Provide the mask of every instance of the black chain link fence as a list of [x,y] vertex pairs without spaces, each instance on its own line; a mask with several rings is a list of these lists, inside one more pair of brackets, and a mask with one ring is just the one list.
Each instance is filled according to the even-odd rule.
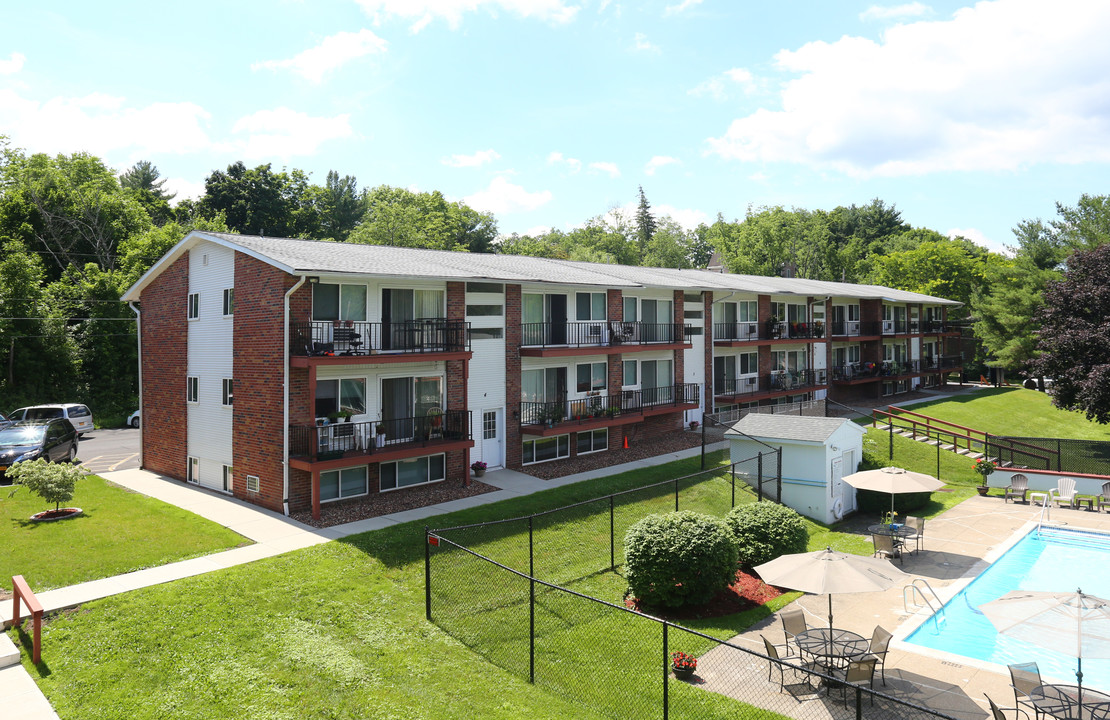
[[986,445],[986,455],[1003,463],[1022,468],[1082,474],[1110,476],[1110,442],[1091,440],[1060,438],[998,436],[988,435]]
[[[426,531],[426,616],[486,660],[562,696],[568,697],[609,718],[707,718],[892,719],[945,718],[949,716],[860,687],[847,686],[815,669],[771,660],[760,648],[745,647],[739,639],[718,638],[598,597],[617,598],[626,586],[619,574],[623,561],[623,538],[629,526],[649,514],[684,509],[722,516],[738,504],[756,502],[755,494],[743,481],[745,475],[759,483],[777,464],[773,454],[522,518]],[[680,681],[671,674],[670,655],[678,650],[700,657],[694,678]]]

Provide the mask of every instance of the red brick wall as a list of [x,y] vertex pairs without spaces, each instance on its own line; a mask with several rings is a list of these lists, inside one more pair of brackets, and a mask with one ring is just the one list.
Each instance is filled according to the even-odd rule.
[[714,409],[713,404],[714,391],[713,384],[713,354],[714,350],[713,339],[713,318],[712,313],[713,309],[714,293],[708,290],[704,295],[703,310],[704,328],[704,406],[707,412],[712,413]]
[[[314,402],[309,385],[309,370],[305,368],[290,368],[290,425],[312,425],[315,419]],[[306,282],[292,294],[289,303],[291,323],[307,323],[311,322],[312,286]],[[291,491],[293,482],[291,474]]]
[[143,469],[182,480],[187,476],[187,417],[186,402],[187,340],[188,253],[155,278],[141,294],[142,370],[142,437]]
[[[672,322],[679,326],[684,326],[684,294],[682,290],[675,290],[673,293],[673,318]],[[672,383],[677,384],[684,381],[684,349],[675,349],[673,352],[673,367],[674,375],[672,379]],[[681,334],[675,340],[681,342],[685,340],[685,336]]]
[[[235,252],[236,301],[233,343],[235,398],[233,414],[233,463],[236,478],[235,494],[270,509],[281,511],[283,504],[283,445],[284,441],[283,378],[285,355],[284,294],[298,279],[246,254]],[[245,480],[246,475],[259,476],[259,493],[247,493]]]
[[522,310],[522,293],[520,284],[505,284],[506,392],[506,453],[505,465],[509,468],[520,468],[522,453],[519,417],[519,406],[521,395],[521,362],[520,353]]

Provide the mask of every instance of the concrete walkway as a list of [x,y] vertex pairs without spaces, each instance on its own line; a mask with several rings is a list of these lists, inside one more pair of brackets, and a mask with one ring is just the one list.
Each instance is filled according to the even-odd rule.
[[[253,541],[252,545],[36,594],[48,614],[113,595],[234,566],[360,533],[531,494],[543,490],[696,456],[701,452],[700,447],[549,480],[506,469],[488,472],[482,481],[499,489],[492,492],[322,529],[317,529],[238,499],[138,469],[101,473],[102,477],[120,486],[182,508],[226,527]],[[19,653],[6,634],[0,634],[0,703],[5,720],[56,720],[56,714],[31,677],[19,662]],[[13,603],[0,603],[0,628],[7,629],[11,626]],[[718,443],[707,450],[723,449],[727,443]],[[44,647],[44,655],[49,655],[49,647]]]

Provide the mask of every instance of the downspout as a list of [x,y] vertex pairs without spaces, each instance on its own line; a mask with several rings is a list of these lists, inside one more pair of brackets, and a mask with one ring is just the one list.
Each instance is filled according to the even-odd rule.
[[140,441],[139,446],[139,467],[143,468],[143,438],[145,431],[146,422],[142,414],[143,402],[142,344],[141,331],[141,311],[132,300],[128,305],[136,315],[136,325],[138,364],[139,409],[140,411],[139,434]]
[[305,283],[307,277],[302,275],[298,280],[284,295],[284,346],[283,350],[284,358],[283,399],[283,515],[289,516],[289,409],[290,357],[290,317],[289,302],[291,295]]

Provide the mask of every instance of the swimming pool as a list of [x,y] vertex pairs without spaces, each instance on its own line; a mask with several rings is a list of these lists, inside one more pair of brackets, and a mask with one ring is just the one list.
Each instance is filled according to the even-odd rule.
[[[1086,593],[1110,599],[1110,573],[1105,572],[1110,556],[1110,535],[1059,528],[1034,528],[993,564],[906,638],[906,642],[971,658],[1004,665],[1035,660],[1042,674],[1057,681],[1075,683],[1076,659],[1009,637],[999,637],[993,625],[977,610],[980,605],[1000,597],[1011,590],[1033,590],[1059,592],[1074,592],[1080,588]],[[1083,658],[1084,685],[1110,690],[1110,659]]]

